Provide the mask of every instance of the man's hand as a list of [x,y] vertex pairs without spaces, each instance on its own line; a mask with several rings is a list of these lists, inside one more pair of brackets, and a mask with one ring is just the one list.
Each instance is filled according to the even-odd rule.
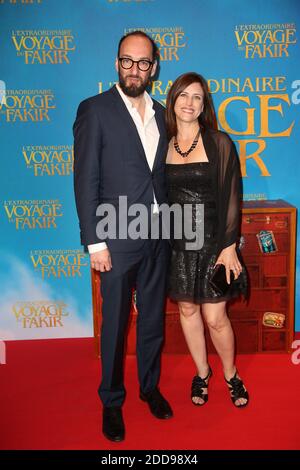
[[112,268],[111,258],[110,253],[108,249],[106,249],[90,254],[91,267],[96,270],[101,272],[110,271]]

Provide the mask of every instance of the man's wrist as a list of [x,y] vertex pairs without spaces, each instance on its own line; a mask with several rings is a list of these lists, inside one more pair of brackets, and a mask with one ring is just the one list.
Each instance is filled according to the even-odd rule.
[[88,248],[89,254],[92,254],[107,249],[107,244],[104,242],[99,242],[101,243],[91,244],[87,246]]

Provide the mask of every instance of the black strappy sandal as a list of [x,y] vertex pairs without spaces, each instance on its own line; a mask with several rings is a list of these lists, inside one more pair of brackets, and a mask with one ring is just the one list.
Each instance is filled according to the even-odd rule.
[[[204,388],[208,388],[208,381],[206,384],[206,380],[209,379],[212,375],[212,371],[209,365],[209,371],[206,377],[204,378],[201,377],[197,375],[193,378],[192,382],[191,391],[191,399],[192,403],[196,406],[203,406],[208,400],[208,393],[204,394],[203,391]],[[201,403],[195,403],[192,398],[200,398],[204,401]]]
[[[235,407],[240,408],[242,408],[248,405],[249,399],[249,395],[241,379],[237,377],[237,369],[234,375],[229,381],[225,378],[225,380],[228,385],[229,391],[230,391],[231,399]],[[246,403],[240,404],[236,404],[237,399],[246,399],[247,401]]]

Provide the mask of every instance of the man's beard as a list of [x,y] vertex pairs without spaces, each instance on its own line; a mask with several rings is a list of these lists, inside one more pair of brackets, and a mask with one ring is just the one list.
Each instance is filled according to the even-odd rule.
[[[149,83],[149,77],[143,81],[141,78],[141,82],[139,85],[134,83],[128,86],[127,87],[125,79],[119,72],[119,84],[122,90],[126,95],[130,97],[135,98],[143,94],[147,87]],[[129,78],[128,76],[125,78]]]

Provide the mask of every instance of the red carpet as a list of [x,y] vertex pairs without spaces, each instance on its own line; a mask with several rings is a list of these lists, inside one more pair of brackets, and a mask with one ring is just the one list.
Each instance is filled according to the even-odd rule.
[[126,440],[118,444],[110,443],[101,435],[101,408],[97,393],[99,377],[99,362],[94,356],[93,339],[70,339],[65,340],[48,340],[7,342],[7,364],[0,366],[1,385],[0,390],[1,416],[0,449],[143,449],[147,450],[154,449],[300,449],[300,365],[294,365],[289,354],[257,355],[240,355],[237,359],[237,365],[250,393],[251,400],[247,408],[239,410],[232,405],[222,375],[220,362],[217,356],[210,356],[210,363],[214,372],[209,388],[209,403],[203,407],[194,407],[189,400],[190,381],[195,371],[190,356],[163,355],[161,389],[173,406],[175,418],[165,421],[157,421],[150,413],[146,405],[138,399],[138,387],[135,356],[127,357],[126,368],[127,398],[123,409],[126,427]]

